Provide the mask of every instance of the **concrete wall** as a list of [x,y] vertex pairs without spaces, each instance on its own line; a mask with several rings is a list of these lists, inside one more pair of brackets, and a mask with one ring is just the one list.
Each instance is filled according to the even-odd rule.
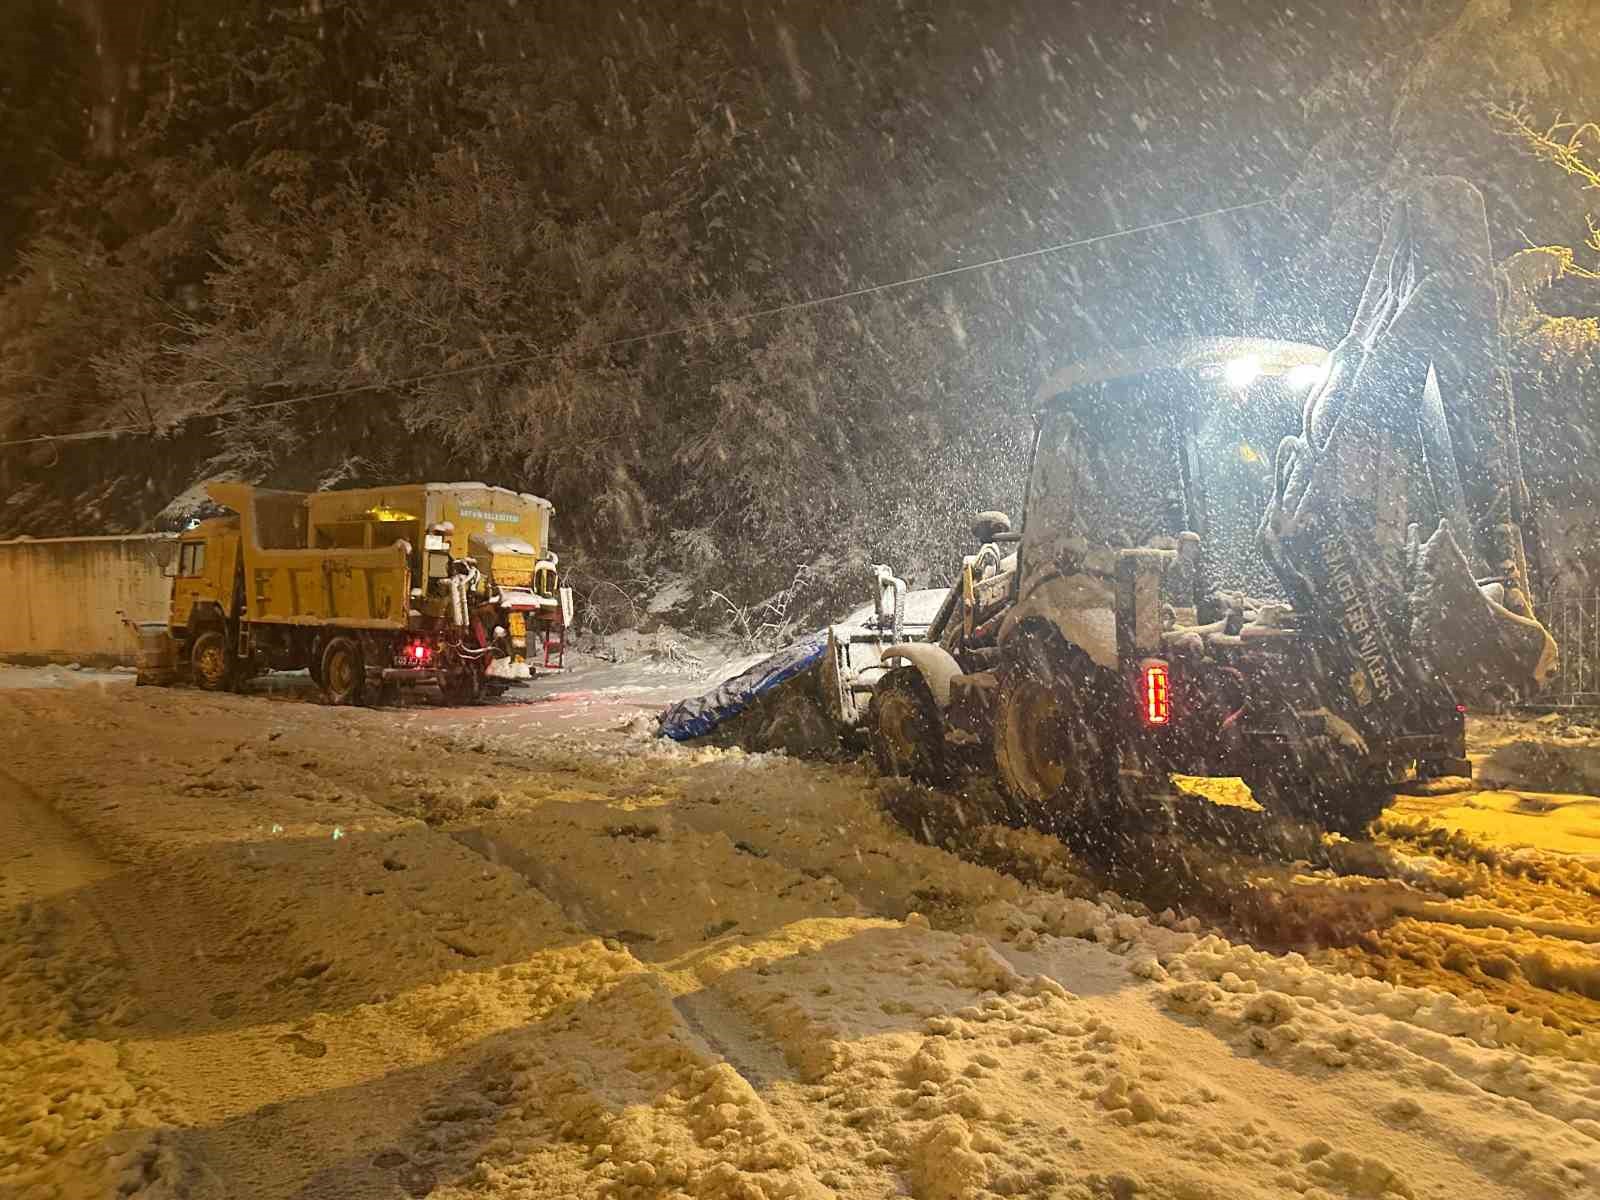
[[166,618],[172,581],[162,573],[177,553],[176,537],[160,534],[123,536],[0,541],[0,660],[15,662],[78,662],[88,665],[133,664],[136,650],[135,638],[122,622],[123,614],[136,621],[162,621]]

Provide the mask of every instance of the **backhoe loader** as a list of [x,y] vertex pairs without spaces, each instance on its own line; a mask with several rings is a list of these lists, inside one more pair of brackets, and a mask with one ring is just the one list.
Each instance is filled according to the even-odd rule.
[[1398,202],[1348,336],[1332,353],[1301,343],[1242,338],[1194,339],[1102,355],[1057,373],[1040,392],[1021,532],[1000,513],[981,516],[978,543],[925,637],[873,647],[871,677],[851,668],[849,645],[833,645],[831,705],[846,722],[859,716],[883,770],[939,783],[965,760],[992,765],[1010,798],[1034,820],[1079,836],[1114,836],[1140,817],[1173,810],[1175,779],[1240,777],[1265,808],[1347,833],[1362,828],[1408,778],[1467,774],[1463,712],[1538,688],[1555,668],[1556,647],[1532,610],[1525,539],[1531,536],[1511,399],[1504,372],[1482,197],[1463,180],[1427,179]]

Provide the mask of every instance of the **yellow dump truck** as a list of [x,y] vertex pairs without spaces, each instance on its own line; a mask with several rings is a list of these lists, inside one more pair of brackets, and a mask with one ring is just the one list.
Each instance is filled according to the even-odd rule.
[[466,702],[529,678],[538,665],[558,666],[571,595],[558,585],[556,556],[548,552],[549,501],[481,483],[430,483],[311,493],[276,491],[235,483],[208,484],[210,499],[233,514],[202,521],[181,536],[169,623],[179,669],[204,689],[225,689],[265,670],[308,669],[331,703],[351,704],[393,693],[403,685],[435,684],[449,702]]

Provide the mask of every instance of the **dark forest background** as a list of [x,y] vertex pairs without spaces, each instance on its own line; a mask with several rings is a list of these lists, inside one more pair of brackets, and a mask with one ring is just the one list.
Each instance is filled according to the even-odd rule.
[[[118,428],[119,437],[0,448],[0,535],[46,536],[175,526],[192,511],[195,482],[222,476],[302,489],[421,477],[480,478],[551,497],[559,548],[580,577],[632,591],[674,572],[747,603],[781,590],[803,564],[820,591],[885,560],[919,583],[944,575],[978,508],[1018,508],[1032,390],[1050,369],[1099,348],[1196,333],[1257,333],[1332,343],[1345,330],[1390,196],[1416,174],[1460,172],[1484,187],[1503,278],[1526,461],[1560,581],[1596,572],[1598,238],[1600,67],[1591,0],[1149,0],[634,2],[627,0],[5,0],[0,50],[0,441]],[[662,339],[604,344],[1188,214],[1279,196],[1279,203],[852,300]],[[494,368],[301,402],[325,392],[486,364]]]

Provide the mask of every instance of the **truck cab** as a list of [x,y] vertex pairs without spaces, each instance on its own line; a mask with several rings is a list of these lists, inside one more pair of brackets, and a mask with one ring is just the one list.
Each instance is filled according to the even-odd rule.
[[[180,534],[168,618],[169,631],[176,646],[177,661],[193,665],[202,683],[225,678],[225,665],[212,642],[219,641],[226,646],[239,614],[239,571],[240,533],[238,517],[219,517],[202,521]],[[200,646],[202,662],[197,662],[194,654],[196,643],[209,632],[218,635]]]

